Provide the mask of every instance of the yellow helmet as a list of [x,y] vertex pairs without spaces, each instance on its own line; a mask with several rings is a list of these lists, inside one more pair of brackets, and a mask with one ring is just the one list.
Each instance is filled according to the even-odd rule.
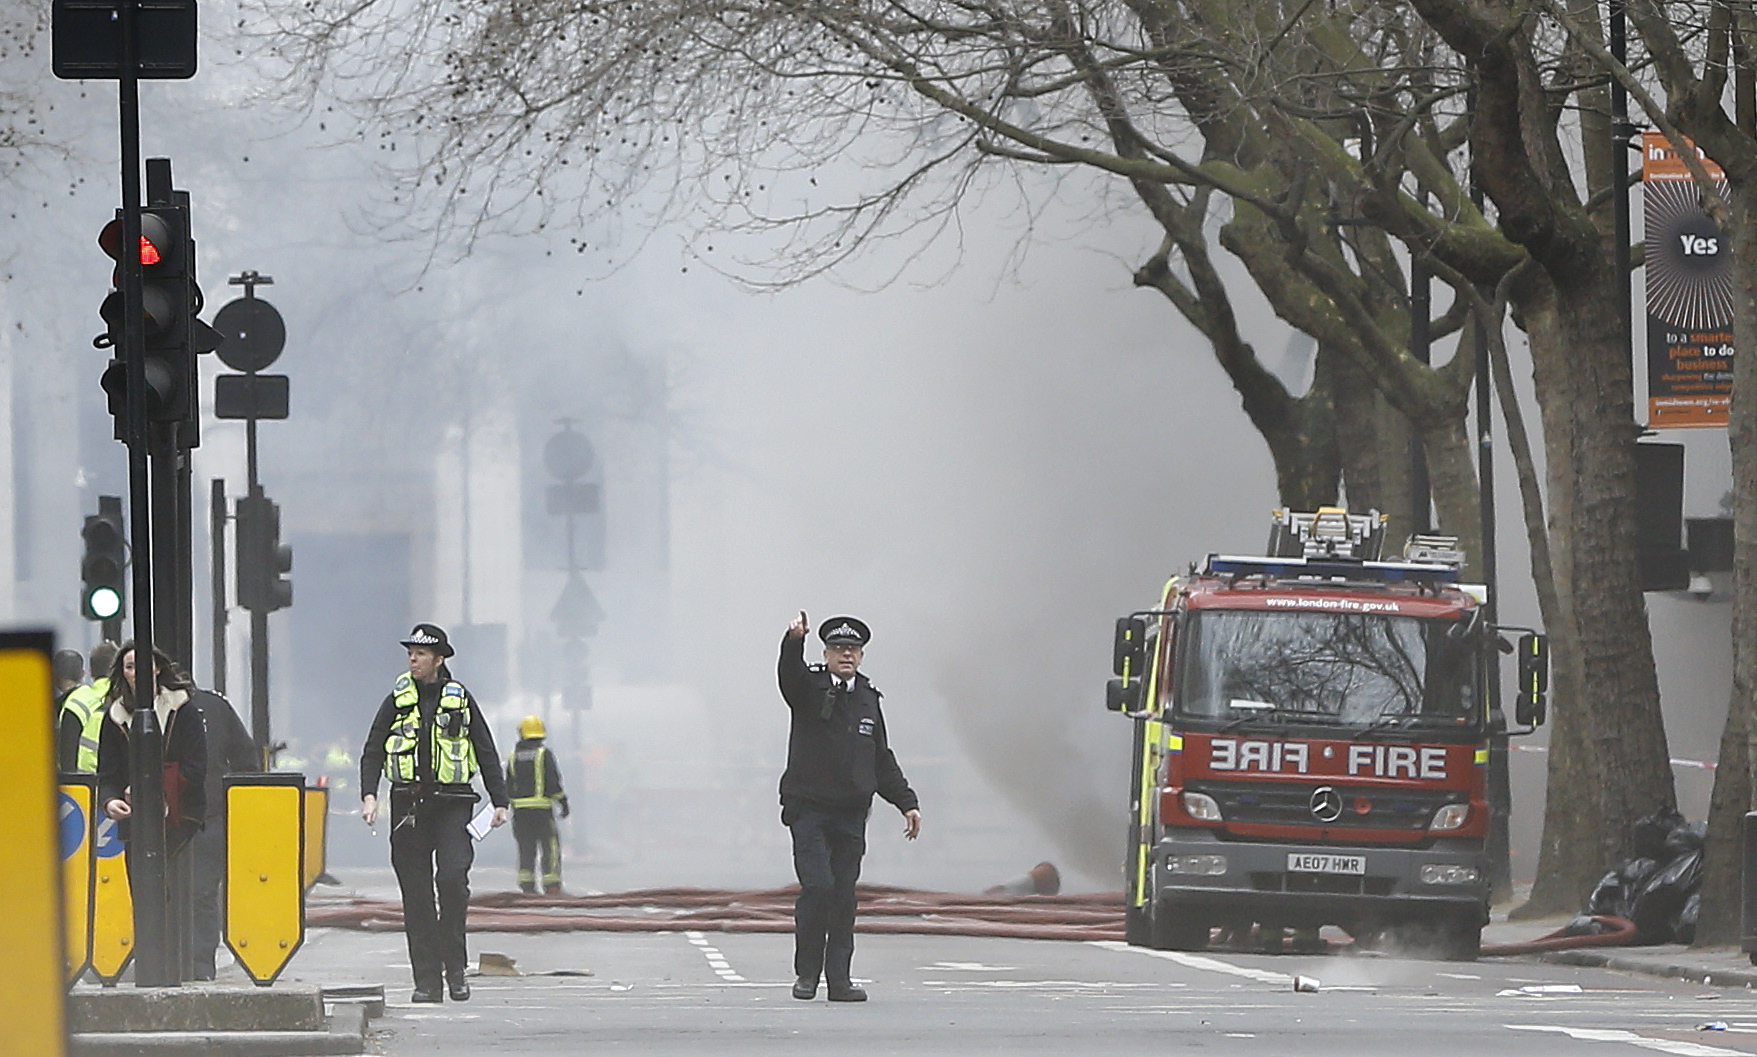
[[525,739],[540,738],[546,738],[546,728],[542,718],[531,714],[520,721],[519,728],[520,737]]

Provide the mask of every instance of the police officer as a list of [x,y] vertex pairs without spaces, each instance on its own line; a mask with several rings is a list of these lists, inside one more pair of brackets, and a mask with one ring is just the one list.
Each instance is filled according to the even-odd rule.
[[[90,684],[71,686],[61,698],[58,728],[58,749],[59,767],[62,772],[94,774],[97,770],[99,739],[110,683],[109,672],[114,663],[118,648],[116,644],[106,640],[94,647],[88,658],[93,679]],[[72,677],[77,685],[80,675],[73,673]]]
[[804,659],[804,641],[810,626],[803,610],[782,639],[778,667],[779,688],[791,711],[788,763],[779,785],[783,822],[791,831],[794,863],[800,887],[795,914],[795,999],[812,1000],[822,977],[831,1002],[865,1002],[866,992],[852,985],[851,971],[858,879],[871,800],[875,791],[905,815],[904,837],[914,840],[922,823],[917,799],[890,749],[880,705],[881,694],[859,670],[871,634],[866,624],[852,617],[833,617],[818,628],[826,663],[808,666]]
[[538,857],[541,853],[542,883],[547,894],[562,893],[561,858],[554,808],[558,807],[564,819],[571,814],[555,755],[545,744],[546,728],[541,716],[532,715],[524,718],[519,725],[520,739],[507,765],[507,780],[513,808],[512,825],[518,848],[518,877],[521,891],[533,895],[536,891]]
[[471,694],[452,675],[445,661],[455,654],[443,629],[423,622],[401,643],[408,652],[408,672],[400,675],[378,711],[361,754],[362,817],[369,826],[377,821],[379,780],[388,769],[390,780],[391,857],[401,891],[406,935],[414,984],[412,1002],[442,1003],[441,974],[453,1001],[469,1000],[465,927],[469,895],[468,874],[475,853],[467,827],[479,798],[470,783],[479,773],[494,808],[493,826],[507,822],[506,786],[491,732]]

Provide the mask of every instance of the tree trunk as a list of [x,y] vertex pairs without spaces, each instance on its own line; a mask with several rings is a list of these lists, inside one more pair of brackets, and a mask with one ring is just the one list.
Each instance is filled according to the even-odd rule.
[[[1724,234],[1731,236],[1735,330],[1734,387],[1729,428],[1732,462],[1735,531],[1734,578],[1735,592],[1732,631],[1733,683],[1711,803],[1702,902],[1696,938],[1697,945],[1736,943],[1741,931],[1741,818],[1752,807],[1750,741],[1757,715],[1757,223],[1757,187],[1742,179],[1731,188],[1735,219]],[[1743,175],[1729,169],[1729,178]]]
[[1561,802],[1545,837],[1551,872],[1539,881],[1582,900],[1605,867],[1624,858],[1630,849],[1632,822],[1651,812],[1676,806],[1644,600],[1638,578],[1634,497],[1634,442],[1640,431],[1633,418],[1631,363],[1624,350],[1614,287],[1602,274],[1576,274],[1565,287],[1552,275],[1522,307],[1530,339],[1545,430],[1551,510],[1551,547],[1563,617],[1578,648],[1577,668],[1564,658],[1564,678],[1576,669],[1581,677],[1575,723],[1559,715],[1551,743],[1551,801],[1592,801],[1590,810]]

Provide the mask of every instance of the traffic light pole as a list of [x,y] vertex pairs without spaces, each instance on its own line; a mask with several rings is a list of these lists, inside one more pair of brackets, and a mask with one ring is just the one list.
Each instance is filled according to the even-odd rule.
[[212,683],[214,692],[222,696],[226,695],[228,659],[226,638],[228,625],[227,595],[225,577],[227,567],[225,533],[228,516],[228,505],[224,479],[215,478],[210,483],[210,537],[212,561],[212,611],[211,634],[213,662]]
[[118,7],[122,49],[119,101],[123,237],[121,260],[124,317],[122,357],[127,371],[126,428],[129,460],[131,549],[133,554],[134,631],[136,667],[131,749],[131,883],[135,913],[135,978],[137,986],[173,986],[180,982],[170,955],[166,879],[162,735],[154,709],[152,539],[145,399],[146,382],[141,259],[141,194],[139,122],[138,0],[120,0]]

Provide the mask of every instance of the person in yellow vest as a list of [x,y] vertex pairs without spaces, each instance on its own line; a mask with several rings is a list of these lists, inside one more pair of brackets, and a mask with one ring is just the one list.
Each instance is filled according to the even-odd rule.
[[[74,683],[59,697],[60,717],[58,723],[58,757],[60,770],[66,773],[95,774],[97,770],[99,739],[110,683],[108,673],[114,664],[118,647],[114,642],[103,641],[91,651],[89,658],[93,680],[90,684],[80,685],[83,671],[74,674],[70,663],[68,670]],[[78,653],[64,651],[77,660]]]
[[479,797],[471,783],[479,775],[494,808],[492,826],[506,823],[508,802],[504,777],[489,727],[469,691],[453,677],[445,661],[455,654],[443,629],[423,622],[402,643],[408,653],[408,671],[398,677],[379,709],[360,756],[362,819],[371,826],[378,816],[377,790],[387,771],[390,779],[391,858],[401,891],[406,935],[414,982],[413,1003],[442,1003],[441,976],[453,1001],[469,1000],[465,924],[469,897],[468,874],[475,853],[468,829]]
[[543,888],[548,895],[562,893],[561,852],[554,811],[558,807],[563,819],[569,816],[570,808],[555,755],[545,744],[546,728],[541,716],[524,717],[519,726],[520,739],[507,765],[507,779],[513,810],[513,832],[518,844],[519,880],[521,891],[533,895],[536,891],[538,857],[540,852]]

